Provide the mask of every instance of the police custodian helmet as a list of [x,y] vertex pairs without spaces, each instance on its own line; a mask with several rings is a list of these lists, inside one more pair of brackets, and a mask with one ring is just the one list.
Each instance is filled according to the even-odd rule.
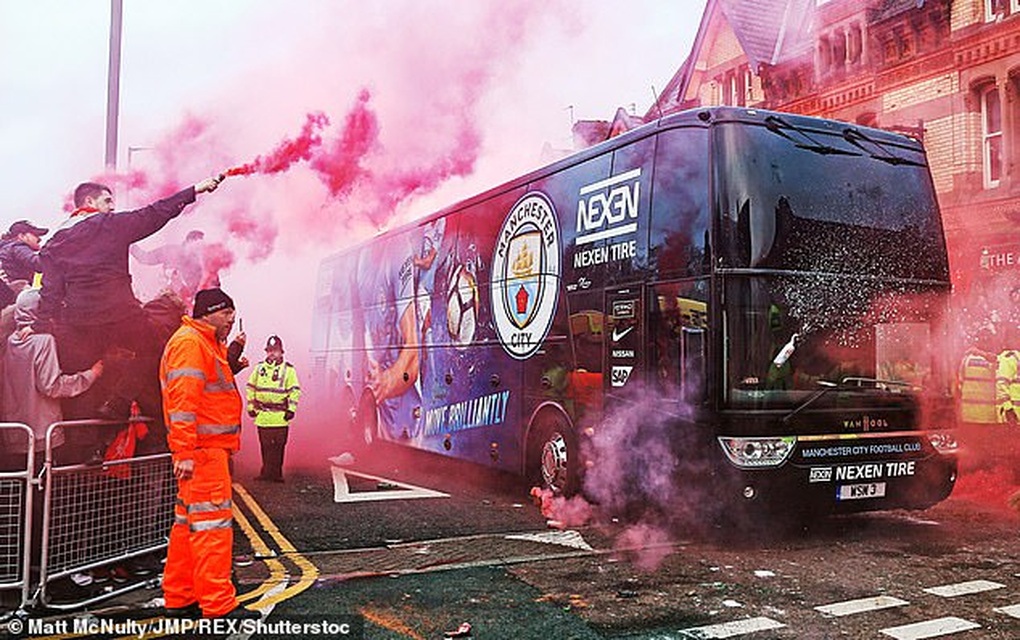
[[268,351],[275,349],[279,349],[282,353],[283,349],[284,351],[282,341],[277,335],[271,335],[268,339],[266,345],[265,350]]

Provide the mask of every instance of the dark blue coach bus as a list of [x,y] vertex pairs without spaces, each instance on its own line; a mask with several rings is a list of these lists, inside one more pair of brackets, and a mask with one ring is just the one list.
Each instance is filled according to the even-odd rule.
[[930,172],[921,143],[902,135],[833,121],[743,108],[706,108],[668,116],[325,259],[319,273],[313,331],[315,370],[326,385],[341,433],[362,447],[383,440],[529,475],[546,487],[567,494],[580,490],[586,469],[599,464],[598,453],[586,445],[611,416],[642,416],[650,407],[669,422],[663,437],[681,460],[697,460],[698,484],[711,487],[725,500],[751,505],[796,505],[826,512],[928,507],[949,496],[956,478],[956,445],[952,430],[951,367],[943,340],[950,282],[945,241]]

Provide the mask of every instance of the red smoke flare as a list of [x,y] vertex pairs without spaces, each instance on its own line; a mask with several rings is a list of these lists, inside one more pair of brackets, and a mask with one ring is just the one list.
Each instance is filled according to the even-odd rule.
[[545,488],[534,487],[529,491],[533,499],[540,507],[542,513],[547,519],[547,525],[553,528],[560,529],[583,526],[589,522],[593,516],[592,508],[582,496],[575,496],[568,498],[554,495],[552,491]]
[[319,132],[329,124],[329,118],[322,112],[315,112],[307,114],[305,123],[297,139],[285,139],[269,154],[265,156],[259,156],[251,162],[227,170],[225,174],[229,176],[240,175],[250,175],[254,173],[272,174],[281,172],[286,170],[297,161],[310,159],[313,150],[323,143]]
[[355,104],[345,117],[341,134],[331,144],[320,149],[310,163],[333,197],[348,195],[353,186],[367,171],[361,166],[361,160],[377,145],[379,128],[377,115],[367,106],[372,94],[366,89],[361,89]]

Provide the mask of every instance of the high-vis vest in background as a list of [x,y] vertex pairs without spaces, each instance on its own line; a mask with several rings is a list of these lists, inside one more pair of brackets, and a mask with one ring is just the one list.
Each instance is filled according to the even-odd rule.
[[960,417],[962,422],[967,423],[990,424],[998,422],[996,395],[996,377],[997,363],[978,353],[969,352],[965,355],[960,367],[959,375],[960,389]]
[[1005,416],[1008,411],[1013,410],[1020,414],[1020,354],[1015,350],[1010,349],[1002,352],[998,355],[998,361],[996,377],[996,399],[998,407],[998,414],[999,422],[1006,422]]
[[261,361],[251,373],[246,388],[247,410],[257,412],[254,421],[257,427],[280,427],[289,426],[285,414],[286,410],[295,413],[301,393],[300,385],[294,366],[287,362],[276,364]]

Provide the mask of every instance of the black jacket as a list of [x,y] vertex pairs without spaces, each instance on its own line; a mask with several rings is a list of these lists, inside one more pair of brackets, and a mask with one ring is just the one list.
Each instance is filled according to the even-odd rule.
[[186,205],[195,201],[196,196],[193,186],[183,191],[138,210],[129,212],[94,213],[77,220],[73,218],[56,231],[40,252],[43,280],[39,313],[40,320],[57,320],[70,325],[99,325],[121,320],[128,315],[141,314],[141,305],[133,293],[128,265],[128,251],[131,244],[152,235],[180,213]]
[[7,275],[8,281],[21,280],[32,282],[35,273],[41,271],[39,255],[22,241],[16,238],[11,239],[0,242],[0,264]]

